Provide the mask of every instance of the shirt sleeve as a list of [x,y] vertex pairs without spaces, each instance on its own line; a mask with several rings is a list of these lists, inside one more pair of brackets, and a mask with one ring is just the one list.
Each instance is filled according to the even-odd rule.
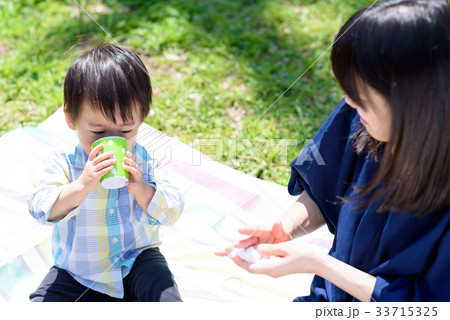
[[78,213],[80,209],[76,208],[69,213],[64,219],[54,222],[48,221],[51,210],[59,195],[62,189],[71,182],[69,166],[65,158],[63,153],[54,152],[52,155],[42,175],[41,176],[39,184],[28,198],[28,204],[29,212],[33,218],[42,224],[53,224],[60,221],[68,219]]
[[138,164],[143,171],[144,181],[154,187],[156,191],[145,213],[138,204],[136,210],[136,215],[140,221],[149,223],[150,224],[172,225],[178,220],[182,213],[184,206],[184,200],[182,194],[174,184],[169,180],[169,176],[167,171],[163,164],[157,160],[151,158],[146,151],[139,150],[140,156],[147,160],[142,166]]
[[291,176],[288,186],[288,190],[291,195],[298,195],[305,190],[312,199],[313,199],[320,209],[331,233],[334,233],[341,205],[341,201],[339,197],[344,195],[350,183],[357,157],[353,146],[351,137],[359,125],[359,117],[356,111],[345,103],[345,99],[343,99],[334,110],[315,135],[308,143],[301,154],[291,163]]
[[159,161],[154,168],[153,172],[154,174],[155,187],[156,191],[153,198],[148,207],[147,212],[149,213],[150,217],[158,221],[164,225],[170,225],[175,223],[181,215],[184,205],[184,200],[180,191],[167,179],[168,177],[167,172]]
[[[448,270],[450,263],[450,225],[449,218],[450,212],[448,209],[445,216],[445,213],[433,230],[429,232],[426,236],[418,240],[409,248],[397,256],[392,258],[379,268],[381,273],[376,277],[376,282],[372,296],[375,301],[386,302],[446,302],[450,301],[450,278]],[[408,274],[402,271],[406,263],[408,267]],[[415,255],[411,251],[420,253]]]

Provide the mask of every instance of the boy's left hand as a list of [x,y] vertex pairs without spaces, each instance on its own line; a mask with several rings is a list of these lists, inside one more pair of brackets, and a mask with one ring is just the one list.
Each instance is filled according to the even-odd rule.
[[141,170],[137,164],[135,159],[131,152],[127,151],[125,159],[124,157],[124,162],[126,165],[124,169],[130,173],[130,179],[126,184],[129,192],[134,195],[137,201],[142,208],[146,211],[155,192],[154,188],[143,180],[143,175]]

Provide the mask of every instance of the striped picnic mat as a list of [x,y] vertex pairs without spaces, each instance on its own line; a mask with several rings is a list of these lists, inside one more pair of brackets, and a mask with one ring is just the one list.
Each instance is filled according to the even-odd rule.
[[[144,124],[141,128],[138,137],[140,143],[154,151],[154,156],[162,160],[172,181],[177,185],[184,195],[186,203],[182,217],[174,226],[162,228],[161,236],[162,244],[161,248],[175,277],[184,301],[291,301],[295,296],[308,294],[312,275],[292,275],[276,279],[260,275],[252,275],[239,268],[229,258],[217,257],[212,252],[241,238],[237,231],[238,227],[255,225],[267,220],[273,220],[287,209],[295,198],[288,195],[285,187],[251,177],[210,159],[193,148]],[[61,108],[37,127],[21,128],[12,131],[0,138],[0,301],[27,301],[29,295],[38,285],[52,264],[51,243],[51,227],[39,225],[28,214],[26,200],[29,193],[37,183],[47,156],[52,149],[72,138],[74,133],[66,127]],[[332,237],[325,227],[297,241],[313,242],[323,250],[328,250],[332,242]]]

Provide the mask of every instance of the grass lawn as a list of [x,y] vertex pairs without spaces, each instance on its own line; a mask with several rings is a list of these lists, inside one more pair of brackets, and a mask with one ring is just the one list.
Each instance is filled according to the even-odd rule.
[[[148,67],[154,90],[153,112],[145,121],[151,125],[206,153],[213,159],[260,178],[286,185],[290,175],[289,165],[343,96],[332,74],[329,61],[330,47],[339,28],[352,13],[362,6],[374,2],[366,0],[273,0],[250,1],[213,0],[209,1],[185,0],[150,1],[144,0],[66,1],[42,0],[0,0],[0,136],[19,126],[37,125],[63,104],[62,88],[65,74],[77,53],[71,49],[80,34],[85,34],[127,46],[137,52]],[[77,2],[87,11],[80,9]]]

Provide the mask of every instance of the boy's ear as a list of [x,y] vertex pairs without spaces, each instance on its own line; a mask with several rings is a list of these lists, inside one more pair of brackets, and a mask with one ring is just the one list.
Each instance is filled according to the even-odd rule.
[[76,130],[76,126],[75,123],[70,115],[64,110],[64,111],[66,122],[68,126],[71,130]]

